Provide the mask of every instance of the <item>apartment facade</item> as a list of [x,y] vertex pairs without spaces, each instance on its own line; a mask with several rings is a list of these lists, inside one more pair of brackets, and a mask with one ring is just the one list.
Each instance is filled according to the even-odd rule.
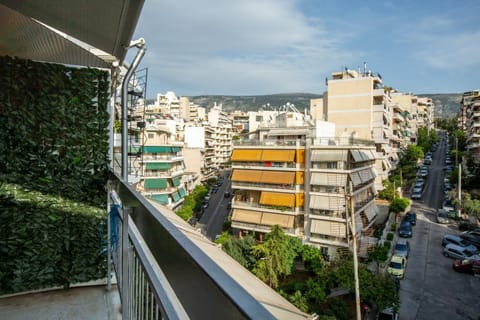
[[466,132],[466,149],[471,153],[472,157],[477,164],[480,163],[480,90],[474,90],[476,91],[465,92],[462,97],[461,101],[460,112],[461,116],[459,117],[461,122],[460,124],[462,129]]
[[389,172],[395,168],[391,160],[393,151],[390,144],[390,138],[392,134],[392,115],[390,107],[390,98],[389,91],[384,88],[381,77],[366,71],[362,73],[347,69],[345,71],[332,73],[331,79],[327,79],[328,88],[323,98],[325,106],[326,120],[336,124],[336,136],[343,137],[350,137],[355,139],[374,140],[377,154],[376,169],[377,175],[376,186],[378,190],[383,189],[382,181],[388,178]]
[[350,144],[351,140],[342,138],[315,138],[316,128],[271,128],[258,130],[256,139],[235,141],[232,157],[232,188],[234,192],[232,203],[232,227],[239,236],[254,231],[261,240],[264,234],[268,233],[273,225],[280,225],[286,234],[301,238],[303,242],[321,249],[324,255],[335,258],[338,248],[348,248],[351,243],[351,231],[347,224],[354,216],[357,238],[365,243],[372,243],[363,240],[370,237],[377,212],[374,200],[376,192],[375,185],[375,170],[376,150],[374,145],[362,146]]
[[434,105],[431,98],[425,97],[418,97],[417,102],[417,128],[423,127],[427,128],[429,131],[434,129]]
[[170,133],[164,128],[152,127],[144,129],[143,138],[144,143],[141,147],[142,159],[141,158],[142,176],[140,181],[136,186],[137,190],[146,197],[168,207],[173,209],[181,205],[186,194],[182,179],[185,167],[182,153],[183,143],[170,140]]
[[214,148],[214,157],[213,161],[216,167],[220,168],[226,166],[230,162],[230,158],[232,151],[232,139],[234,132],[232,121],[228,116],[226,112],[222,111],[222,106],[215,104],[208,113],[208,122],[214,130],[213,138]]

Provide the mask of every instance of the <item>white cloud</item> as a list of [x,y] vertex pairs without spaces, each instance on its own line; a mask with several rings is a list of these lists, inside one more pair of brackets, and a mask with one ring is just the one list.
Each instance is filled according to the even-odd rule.
[[[164,0],[160,2],[146,1],[135,36],[145,37],[148,48],[143,65],[149,68],[149,77],[153,85],[149,90],[164,91],[170,90],[183,91],[185,95],[205,93],[244,94],[302,91],[321,92],[323,88],[324,78],[331,70],[331,66],[340,67],[352,61],[353,53],[342,49],[342,43],[346,36],[328,29],[319,20],[308,18],[296,8],[297,0],[267,0],[217,1],[213,0],[195,1]],[[163,83],[178,84],[181,88],[154,87],[160,83],[160,79],[164,79]]]

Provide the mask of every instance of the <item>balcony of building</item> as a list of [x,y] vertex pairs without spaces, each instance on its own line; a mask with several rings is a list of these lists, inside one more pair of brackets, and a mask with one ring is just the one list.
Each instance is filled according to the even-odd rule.
[[[311,319],[315,317],[303,313],[227,255],[219,248],[166,207],[148,201],[128,183],[128,166],[123,166],[122,178],[111,172],[108,179],[108,233],[105,248],[108,257],[106,286],[64,289],[48,288],[41,292],[0,298],[0,318],[5,319],[249,319]],[[4,55],[68,65],[98,67],[115,71],[114,64],[121,66],[130,44],[139,51],[127,74],[134,69],[144,46],[144,41],[130,42],[144,1],[62,1],[60,7],[56,1],[41,1],[42,11],[31,1],[0,1],[0,35],[0,52]],[[122,145],[122,160],[128,160],[128,145]],[[96,48],[105,51],[95,56]],[[92,46],[88,48],[81,47],[86,43]],[[100,11],[104,19],[97,19]],[[115,78],[117,85],[123,79]],[[114,274],[117,284],[111,282]],[[127,101],[122,105],[127,111]],[[16,41],[5,41],[13,37]],[[42,93],[33,91],[33,95]]]

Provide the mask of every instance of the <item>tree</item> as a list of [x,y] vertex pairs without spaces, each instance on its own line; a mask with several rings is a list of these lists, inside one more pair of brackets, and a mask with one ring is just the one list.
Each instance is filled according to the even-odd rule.
[[288,296],[288,300],[299,309],[304,312],[307,312],[309,308],[307,301],[307,299],[303,296],[301,291],[297,290],[298,291],[295,291],[293,295]]
[[404,212],[410,203],[410,200],[407,198],[394,198],[389,207],[390,210],[396,213]]
[[424,153],[422,148],[418,146],[413,144],[409,144],[406,149],[404,154],[400,162],[401,164],[402,165],[414,163],[416,164],[416,162],[424,157]]
[[285,276],[291,273],[295,257],[295,255],[292,251],[292,247],[288,236],[284,234],[282,228],[275,224],[272,228],[270,233],[266,235],[266,239],[264,243],[259,244],[252,247],[253,254],[257,259],[252,271],[259,278],[274,288],[278,287],[279,277]]
[[323,258],[319,249],[316,248],[309,245],[303,245],[302,251],[301,254],[304,265],[307,269],[313,272],[317,275],[320,275],[323,271],[325,267],[325,263]]

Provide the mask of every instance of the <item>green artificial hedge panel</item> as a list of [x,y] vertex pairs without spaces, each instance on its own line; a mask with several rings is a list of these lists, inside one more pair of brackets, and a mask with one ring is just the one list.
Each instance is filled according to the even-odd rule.
[[105,188],[108,174],[108,124],[109,74],[104,70],[77,68],[0,56],[0,294],[57,286],[67,287],[71,284],[105,277],[106,271],[105,237],[106,200],[107,196]]
[[104,205],[106,197],[105,187],[108,171],[108,127],[109,115],[107,109],[109,94],[109,73],[103,70],[69,67],[61,65],[42,63],[7,57],[0,57],[0,154],[0,180],[17,183],[29,188],[96,205]]
[[23,189],[20,185],[4,184],[0,188],[0,224],[1,228],[0,245],[0,294],[4,294],[58,286],[69,287],[73,283],[78,283],[105,277],[106,271],[106,237],[105,210],[69,200],[63,199],[57,196],[45,195],[35,191]]

